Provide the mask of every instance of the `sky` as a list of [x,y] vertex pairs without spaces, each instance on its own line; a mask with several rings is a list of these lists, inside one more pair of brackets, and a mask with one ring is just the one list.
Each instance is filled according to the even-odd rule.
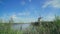
[[37,18],[41,16],[42,17],[44,17],[41,19],[46,20],[53,20],[55,15],[55,14],[59,16],[60,16],[60,0],[0,0],[0,18],[7,19],[9,19],[11,17],[17,22],[32,22],[37,21]]

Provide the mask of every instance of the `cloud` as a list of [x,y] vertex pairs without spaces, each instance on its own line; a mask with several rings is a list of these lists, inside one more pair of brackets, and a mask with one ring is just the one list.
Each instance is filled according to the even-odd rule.
[[51,6],[55,8],[60,8],[60,0],[53,0],[45,2],[43,6],[41,7],[45,8],[49,6]]
[[[30,17],[28,16],[30,16],[30,12],[22,12],[18,13],[17,14],[15,13],[11,14],[10,17],[11,19],[12,17],[14,21],[17,22],[22,22],[26,23],[29,22],[34,21],[34,18]],[[21,17],[24,16],[25,16],[25,17]],[[26,16],[27,16],[28,17],[26,17]]]
[[48,21],[52,21],[55,17],[53,13],[51,13],[47,14],[46,16],[44,16],[43,20]]
[[11,18],[16,19],[17,17],[14,13],[12,16],[11,14]]
[[31,13],[26,11],[25,12],[13,13],[9,16],[12,18],[15,18],[19,16],[30,16]]
[[30,3],[32,0],[29,0]]
[[19,16],[19,18],[17,15],[13,15],[10,17],[12,17],[15,23],[21,22],[28,23],[28,22],[32,22],[36,21],[36,19],[31,17],[23,17]]
[[21,1],[21,5],[25,6],[24,5],[27,3],[25,1]]
[[30,14],[30,12],[21,12],[17,14],[20,16],[29,16]]
[[41,7],[45,8],[49,5],[50,5],[52,1],[51,1],[44,3],[45,4]]
[[14,13],[10,15],[9,18],[10,20],[12,18],[16,24],[19,20],[19,16],[18,18],[17,14]]

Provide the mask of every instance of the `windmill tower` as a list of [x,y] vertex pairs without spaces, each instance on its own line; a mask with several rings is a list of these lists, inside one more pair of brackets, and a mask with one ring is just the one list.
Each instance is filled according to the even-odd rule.
[[42,24],[41,23],[41,21],[42,17],[39,17],[38,19],[38,23]]

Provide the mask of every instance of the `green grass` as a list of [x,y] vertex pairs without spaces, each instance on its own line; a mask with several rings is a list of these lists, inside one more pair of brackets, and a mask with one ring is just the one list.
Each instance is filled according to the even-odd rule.
[[[0,34],[60,34],[60,17],[59,16],[55,16],[55,18],[52,22],[46,21],[48,22],[42,22],[42,25],[41,23],[42,26],[37,26],[31,27],[30,25],[29,29],[30,27],[32,28],[27,30],[27,28],[25,31],[15,30],[11,29],[11,25],[15,22],[11,19],[11,21],[10,19],[8,23],[8,21],[4,23],[3,23],[1,19],[0,21]],[[33,26],[32,23],[31,25]],[[34,29],[33,30],[33,28],[34,28]]]

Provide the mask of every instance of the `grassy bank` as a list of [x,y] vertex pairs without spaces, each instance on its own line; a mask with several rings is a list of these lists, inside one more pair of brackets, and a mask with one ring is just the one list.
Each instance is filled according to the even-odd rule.
[[[55,19],[52,21],[42,21],[40,25],[36,26],[32,24],[31,25],[29,28],[31,29],[27,29],[23,31],[21,30],[15,30],[11,29],[11,26],[14,22],[12,19],[6,22],[9,22],[7,23],[5,22],[4,24],[1,20],[0,23],[0,34],[60,34],[60,17],[59,16],[55,16]],[[31,28],[31,26],[32,26],[32,27]]]

